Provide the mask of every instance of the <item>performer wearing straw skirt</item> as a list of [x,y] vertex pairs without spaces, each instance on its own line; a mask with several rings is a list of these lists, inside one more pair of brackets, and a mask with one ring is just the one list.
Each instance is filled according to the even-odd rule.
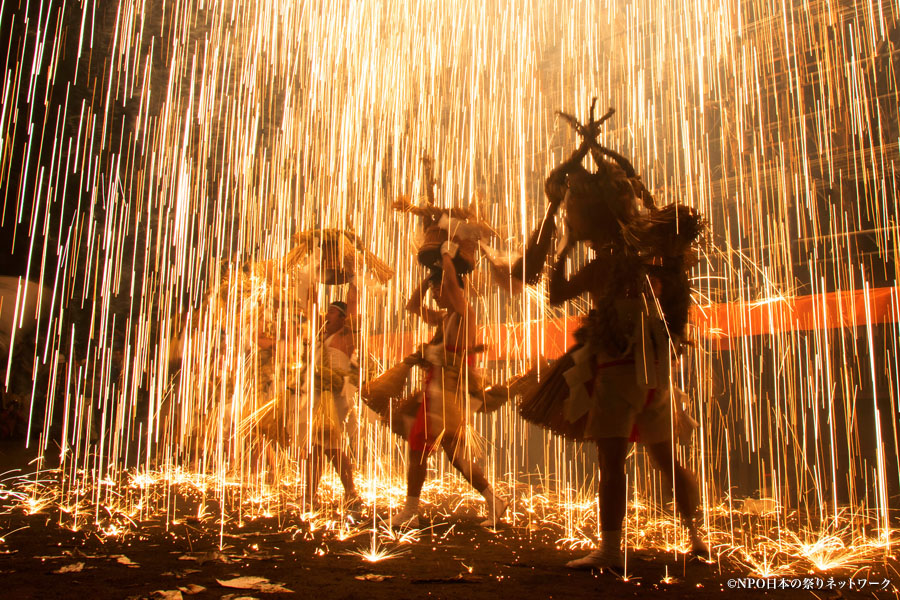
[[[564,354],[520,405],[521,416],[571,439],[596,441],[598,447],[601,473],[600,512],[602,535],[600,548],[568,564],[572,568],[622,568],[621,531],[626,505],[625,461],[631,441],[642,441],[654,462],[674,486],[676,505],[689,532],[694,553],[709,554],[694,524],[698,493],[695,478],[672,457],[671,363],[684,346],[690,291],[688,274],[695,243],[701,238],[706,224],[691,208],[677,204],[658,210],[629,163],[618,154],[600,146],[595,140],[604,119],[593,121],[593,108],[590,122],[584,126],[565,114],[585,139],[572,156],[549,175],[545,188],[550,204],[542,226],[533,234],[525,253],[525,264],[513,267],[530,284],[539,278],[555,227],[554,216],[564,201],[569,235],[551,268],[549,284],[550,303],[558,305],[587,292],[593,306],[576,335],[577,344]],[[565,272],[570,253],[582,241],[594,256],[570,277]],[[589,151],[598,167],[596,173],[587,172],[580,164]]]
[[355,511],[362,506],[354,484],[353,467],[345,428],[353,413],[359,373],[356,351],[359,322],[357,311],[358,297],[357,279],[365,279],[377,284],[384,284],[393,277],[393,270],[370,251],[355,233],[345,230],[316,228],[293,235],[293,247],[285,257],[285,270],[297,273],[296,294],[312,304],[310,286],[314,281],[328,286],[350,283],[345,302],[338,301],[330,303],[324,319],[324,335],[317,341],[311,363],[315,368],[312,390],[305,390],[307,405],[300,410],[299,439],[308,446],[306,477],[307,481],[307,495],[314,505],[325,458],[331,463],[343,483],[345,507]]
[[[409,460],[407,476],[407,496],[403,509],[393,516],[393,526],[417,528],[419,521],[419,497],[427,475],[427,456],[438,447],[443,449],[451,463],[484,497],[488,506],[488,517],[483,524],[491,525],[499,521],[507,507],[507,501],[496,495],[481,469],[474,461],[476,454],[469,425],[470,413],[476,409],[468,392],[470,379],[479,377],[470,352],[475,346],[476,328],[474,311],[470,305],[453,261],[457,249],[455,243],[448,241],[440,245],[441,269],[432,271],[433,275],[422,282],[408,302],[407,310],[418,315],[429,324],[439,327],[439,332],[423,352],[427,366],[422,400],[409,431]],[[424,306],[424,296],[429,288],[441,311],[436,311]]]
[[346,303],[338,301],[331,303],[325,316],[324,337],[318,349],[316,360],[315,387],[313,398],[310,450],[307,460],[307,488],[310,499],[314,501],[321,477],[324,459],[328,459],[339,476],[344,489],[345,505],[355,509],[359,507],[360,501],[354,481],[352,460],[348,451],[345,427],[353,407],[352,403],[357,389],[355,373],[358,369],[353,328],[357,295],[355,284],[351,281]]

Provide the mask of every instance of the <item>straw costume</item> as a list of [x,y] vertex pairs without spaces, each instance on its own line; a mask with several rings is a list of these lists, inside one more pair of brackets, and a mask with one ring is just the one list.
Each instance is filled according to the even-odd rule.
[[344,490],[345,505],[356,510],[361,505],[353,479],[353,467],[345,428],[355,409],[354,402],[359,383],[359,366],[356,347],[358,333],[357,298],[357,273],[368,272],[379,284],[388,281],[393,275],[393,271],[365,247],[355,234],[343,230],[327,229],[300,233],[294,237],[295,245],[287,257],[288,264],[298,263],[311,255],[313,267],[319,270],[321,282],[327,285],[350,284],[346,301],[333,301],[325,314],[323,330],[314,346],[311,363],[315,367],[311,383],[304,391],[305,402],[300,411],[300,435],[307,438],[307,492],[314,505],[324,461],[328,459],[340,477]]
[[[620,531],[624,510],[624,463],[629,441],[643,441],[657,464],[667,465],[661,457],[671,457],[672,406],[670,365],[685,345],[690,292],[689,272],[706,224],[693,209],[679,204],[658,208],[627,159],[597,143],[600,125],[612,115],[612,110],[595,122],[592,105],[590,122],[583,125],[569,115],[562,115],[584,139],[571,157],[553,170],[544,184],[549,206],[542,224],[531,236],[521,260],[512,266],[513,274],[532,284],[539,279],[556,229],[555,214],[564,204],[567,232],[560,236],[559,251],[550,268],[549,287],[550,302],[557,305],[588,292],[592,308],[575,334],[576,344],[558,359],[519,406],[521,416],[573,440],[595,440],[599,445],[603,486],[601,504],[603,547],[589,556],[570,563],[571,567],[621,567]],[[693,525],[696,486],[691,475],[675,463],[676,500],[692,536],[695,551],[706,550]],[[572,250],[582,242],[594,255],[569,278],[565,267]],[[581,162],[590,153],[597,171],[586,171]]]
[[[357,390],[359,364],[355,351],[350,354],[343,348],[333,345],[341,337],[353,337],[357,334],[348,326],[344,326],[340,331],[333,333],[322,333],[316,349],[314,382],[316,391],[314,403],[312,435],[312,443],[328,449],[343,449],[345,445],[345,425],[351,412],[353,399]],[[329,307],[329,312],[333,309],[340,311],[343,317],[347,317],[347,305],[342,302],[334,302]]]
[[[422,242],[417,251],[417,259],[430,273],[414,291],[405,308],[437,329],[431,341],[401,363],[364,387],[362,395],[369,406],[389,419],[392,429],[409,442],[408,495],[403,509],[393,517],[393,525],[403,527],[418,526],[419,496],[427,474],[427,456],[439,447],[443,449],[451,463],[486,499],[489,517],[484,524],[495,524],[506,510],[507,501],[496,495],[475,461],[478,455],[478,444],[470,424],[472,412],[499,405],[497,390],[486,394],[476,362],[476,355],[484,349],[476,341],[475,313],[469,302],[467,288],[463,276],[474,269],[479,241],[496,234],[487,224],[480,220],[475,209],[440,209],[435,206],[433,193],[435,184],[430,160],[425,159],[428,199],[427,204],[416,206],[404,198],[395,203],[395,210],[420,217],[422,225]],[[409,398],[397,401],[413,366],[419,366],[425,371],[421,388]],[[425,306],[425,297],[430,292],[440,311]]]
[[[380,375],[367,382],[361,389],[362,400],[386,421],[395,433],[408,441],[424,400],[424,389],[410,395],[406,393],[408,380],[413,366],[423,369],[425,379],[434,381],[433,368],[439,365],[452,381],[447,386],[460,391],[464,382],[468,398],[463,402],[468,412],[493,412],[536,383],[536,373],[517,375],[502,384],[486,385],[474,358],[485,349],[483,345],[477,344],[467,350],[464,355],[457,351],[443,348],[443,331],[439,326],[432,340]],[[452,261],[456,274],[462,276],[472,272],[481,254],[486,257],[495,284],[509,288],[509,265],[484,242],[498,236],[492,227],[480,218],[475,203],[466,208],[439,209],[434,204],[434,189],[437,185],[431,159],[427,156],[422,158],[425,168],[427,197],[424,204],[415,205],[405,196],[394,202],[394,210],[419,217],[421,221],[421,242],[417,250],[418,262],[428,268],[432,283],[439,286],[442,276],[441,248],[445,242],[450,242],[454,250]],[[420,423],[416,432],[424,429]]]

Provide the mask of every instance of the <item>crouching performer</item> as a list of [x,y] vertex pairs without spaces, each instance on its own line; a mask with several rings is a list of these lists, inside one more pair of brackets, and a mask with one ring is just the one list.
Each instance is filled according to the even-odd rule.
[[[571,157],[552,171],[544,186],[549,202],[547,216],[526,247],[526,269],[514,267],[525,281],[532,283],[539,278],[555,227],[554,214],[564,204],[568,233],[550,270],[549,301],[556,306],[587,292],[592,307],[575,336],[577,343],[556,362],[520,405],[522,417],[574,440],[594,440],[598,447],[601,478],[600,500],[601,546],[584,557],[567,563],[570,568],[602,568],[623,569],[622,528],[626,510],[626,458],[631,442],[641,441],[674,490],[675,502],[689,534],[693,553],[709,554],[695,524],[699,490],[692,474],[674,459],[671,434],[673,427],[671,363],[684,347],[690,294],[689,271],[706,223],[691,208],[677,204],[658,209],[626,159],[596,143],[599,126],[610,114],[584,125],[563,114],[585,139]],[[586,245],[589,258],[584,266],[567,276],[567,258],[579,243]],[[580,164],[589,151],[598,168],[590,173]]]

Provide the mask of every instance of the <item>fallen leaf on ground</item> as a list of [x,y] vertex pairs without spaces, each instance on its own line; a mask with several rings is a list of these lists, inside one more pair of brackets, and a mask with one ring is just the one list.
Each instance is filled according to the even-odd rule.
[[183,561],[196,561],[201,565],[206,562],[216,561],[228,564],[233,561],[226,555],[218,551],[212,551],[200,554],[187,554],[179,556],[178,560]]
[[191,595],[200,593],[206,591],[205,587],[195,584],[190,584],[185,587],[179,587],[179,590],[184,593]]
[[239,589],[257,589],[259,585],[268,583],[267,579],[262,577],[248,576],[244,576],[228,580],[215,580],[224,587]]
[[114,555],[110,557],[116,559],[117,563],[131,567],[139,567],[140,565],[134,562],[125,555]]
[[245,596],[237,594],[229,594],[224,596],[219,600],[259,600],[258,598],[251,596]]
[[180,590],[158,590],[151,593],[151,598],[159,600],[183,600],[182,594]]
[[448,583],[479,583],[482,581],[481,577],[476,576],[460,574],[451,578],[439,578],[417,579],[411,580],[411,583],[416,584]]
[[71,556],[77,558],[95,559],[104,557],[101,555],[93,555],[87,554],[83,552],[78,548],[72,548],[71,550],[67,550],[63,551],[63,555]]
[[355,578],[358,580],[366,581],[381,582],[393,578],[393,576],[370,573],[363,575],[357,575]]
[[72,564],[66,565],[52,572],[58,574],[72,573],[81,572],[86,564],[82,562],[77,562]]
[[169,571],[161,573],[161,576],[173,576],[181,580],[191,574],[199,573],[202,571],[198,569],[185,569],[181,570]]
[[280,584],[273,584],[269,584],[261,585],[257,590],[263,593],[294,593],[293,590],[284,587]]
[[249,554],[245,552],[246,553],[239,558],[249,560],[271,560],[276,559],[279,557],[273,554],[263,551],[262,552],[254,553]]
[[221,586],[229,588],[255,590],[264,593],[293,593],[293,591],[278,584],[274,584],[270,582],[266,578],[253,576],[244,576],[228,580],[216,580]]

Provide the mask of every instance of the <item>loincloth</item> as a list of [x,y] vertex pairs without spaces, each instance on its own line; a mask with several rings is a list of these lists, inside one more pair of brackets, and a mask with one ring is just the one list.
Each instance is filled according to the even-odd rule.
[[432,358],[432,364],[426,368],[421,400],[410,428],[408,438],[411,450],[431,452],[445,439],[452,439],[454,446],[447,450],[454,456],[460,453],[470,456],[477,454],[478,445],[475,441],[475,434],[470,425],[471,413],[481,408],[481,400],[470,393],[472,389],[481,387],[480,374],[474,366],[474,355],[464,357],[449,349],[442,360]]

